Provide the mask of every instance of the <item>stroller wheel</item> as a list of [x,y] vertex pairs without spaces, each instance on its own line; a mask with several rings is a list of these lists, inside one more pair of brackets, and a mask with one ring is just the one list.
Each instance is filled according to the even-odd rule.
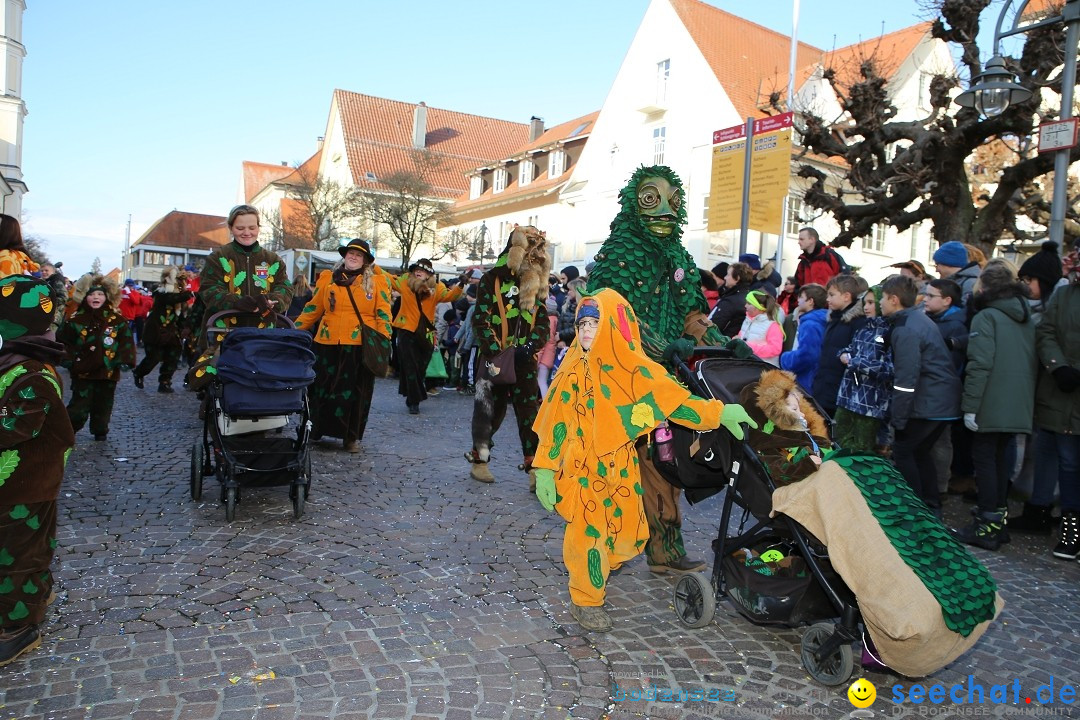
[[236,506],[238,499],[238,490],[235,488],[228,488],[226,491],[226,497],[225,501],[226,507],[226,520],[231,523],[234,520],[236,512]]
[[812,625],[803,636],[801,646],[801,658],[803,666],[815,681],[828,686],[841,685],[849,679],[854,668],[853,651],[850,643],[844,642],[826,657],[817,658],[819,648],[835,633],[835,627],[832,623],[824,622]]
[[191,453],[190,482],[190,490],[192,499],[197,501],[201,498],[204,468],[204,448],[201,440],[196,440]]
[[716,605],[715,592],[708,577],[702,573],[686,573],[680,577],[673,592],[673,602],[678,619],[684,626],[695,629],[704,627],[711,623],[714,617]]
[[307,493],[307,485],[293,485],[293,498],[294,520],[300,520],[303,514]]

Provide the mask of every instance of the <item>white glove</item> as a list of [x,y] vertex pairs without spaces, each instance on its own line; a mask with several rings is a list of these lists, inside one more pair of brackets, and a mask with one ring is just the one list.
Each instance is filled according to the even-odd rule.
[[978,432],[979,428],[976,422],[976,413],[965,413],[963,418],[965,426],[972,432]]

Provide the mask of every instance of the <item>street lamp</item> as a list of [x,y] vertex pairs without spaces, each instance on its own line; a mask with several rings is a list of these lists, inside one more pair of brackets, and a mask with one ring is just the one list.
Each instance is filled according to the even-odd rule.
[[[997,21],[993,43],[994,56],[988,61],[984,72],[972,78],[971,87],[956,97],[956,102],[963,107],[975,107],[985,118],[993,118],[1005,112],[1010,105],[1026,101],[1032,96],[1031,91],[1019,85],[1014,75],[1006,69],[1000,48],[1000,39],[1046,26],[1063,24],[1067,27],[1062,76],[1060,120],[1071,119],[1074,90],[1076,81],[1077,47],[1080,40],[1080,0],[1066,0],[1061,14],[1019,27],[1019,23],[1030,0],[1025,0],[1013,19],[1012,28],[1003,33],[1002,28],[1006,16],[1013,4],[1013,0],[1006,0]],[[1057,149],[1055,156],[1054,179],[1049,237],[1063,247],[1067,178],[1071,147]]]

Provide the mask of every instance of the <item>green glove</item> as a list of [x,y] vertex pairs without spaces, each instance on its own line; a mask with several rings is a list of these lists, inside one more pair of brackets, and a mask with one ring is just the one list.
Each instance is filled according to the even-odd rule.
[[694,342],[685,338],[680,338],[669,343],[663,352],[663,357],[665,361],[671,363],[676,355],[684,360],[692,356],[695,348]]
[[740,423],[745,423],[756,429],[759,425],[749,416],[741,405],[730,403],[724,405],[721,417],[720,424],[730,432],[736,439],[740,440],[744,439],[744,432]]
[[556,491],[554,477],[554,471],[549,469],[535,468],[532,471],[536,481],[536,488],[535,493],[542,506],[548,511],[553,511],[556,500]]
[[753,356],[753,352],[749,345],[742,340],[737,338],[730,338],[724,346],[727,349],[732,351],[736,358],[743,359]]

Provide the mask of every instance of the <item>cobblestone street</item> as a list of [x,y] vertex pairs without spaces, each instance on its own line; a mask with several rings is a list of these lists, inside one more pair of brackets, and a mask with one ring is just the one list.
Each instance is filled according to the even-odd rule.
[[[774,718],[849,717],[847,686],[828,690],[812,682],[798,660],[800,630],[754,627],[721,602],[715,622],[702,630],[684,630],[671,607],[672,580],[651,574],[640,557],[612,580],[607,602],[616,628],[606,635],[584,633],[570,617],[561,555],[562,521],[529,494],[512,420],[499,433],[492,467],[498,482],[488,486],[471,480],[462,453],[468,448],[472,398],[445,391],[410,417],[393,381],[379,381],[361,453],[349,456],[336,444],[315,445],[311,494],[302,520],[294,522],[287,488],[244,489],[235,522],[227,523],[216,480],[208,477],[201,502],[191,501],[188,481],[190,449],[201,430],[194,393],[162,394],[133,387],[129,373],[121,383],[108,442],[94,442],[85,429],[78,434],[60,497],[56,600],[43,627],[43,646],[0,671],[0,717],[169,719],[402,718]],[[973,651],[922,683],[1011,683],[1015,677],[1030,696],[1041,683],[1080,683],[1080,564],[1050,558],[1050,539],[1015,536],[1000,553],[976,552],[994,573],[1006,602],[1005,610]],[[893,705],[890,686],[916,682],[886,674],[866,673],[877,688],[876,717],[919,716],[918,709],[948,718],[977,710],[989,717],[1040,711],[1040,717],[1080,717],[1073,707]],[[681,704],[613,699],[613,684],[730,691],[735,701]],[[686,511],[686,544],[692,555],[710,559],[721,503],[716,497]],[[962,500],[950,496],[947,514],[956,523],[968,512]]]

